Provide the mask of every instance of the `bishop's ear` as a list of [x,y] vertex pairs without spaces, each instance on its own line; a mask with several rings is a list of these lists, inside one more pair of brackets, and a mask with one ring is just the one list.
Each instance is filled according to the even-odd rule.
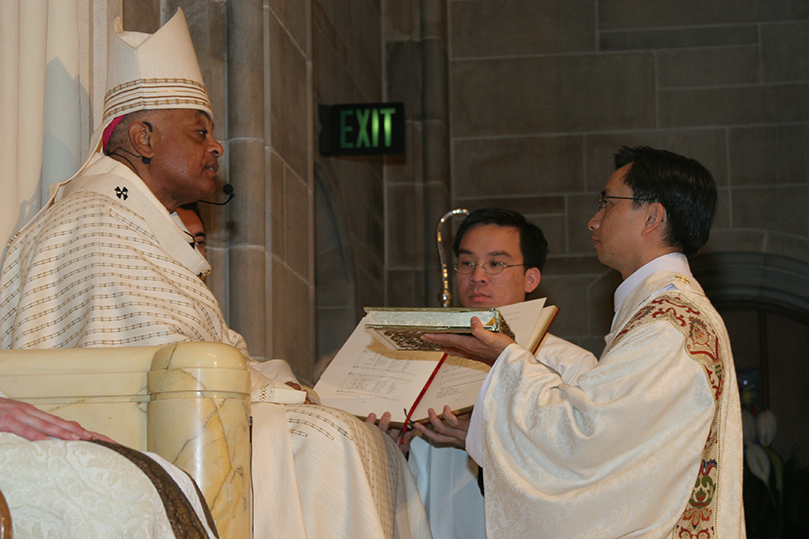
[[143,121],[132,121],[129,126],[128,130],[130,141],[136,153],[140,155],[144,164],[148,164],[154,155],[152,147],[152,139],[153,127],[149,122]]

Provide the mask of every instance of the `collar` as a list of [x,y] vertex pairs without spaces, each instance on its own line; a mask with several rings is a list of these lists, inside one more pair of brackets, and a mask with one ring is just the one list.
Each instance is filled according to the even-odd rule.
[[678,252],[674,252],[659,257],[649,262],[637,270],[625,280],[621,284],[616,290],[614,296],[614,311],[616,315],[626,299],[634,289],[653,273],[661,271],[672,271],[688,277],[692,277],[689,264],[687,258],[683,253]]
[[125,165],[106,156],[101,156],[91,161],[81,174],[58,186],[49,203],[53,203],[76,191],[90,191],[102,194],[111,198],[140,216],[144,219],[163,250],[199,277],[207,276],[210,272],[210,266],[204,257],[188,243],[188,233],[172,217],[143,181]]

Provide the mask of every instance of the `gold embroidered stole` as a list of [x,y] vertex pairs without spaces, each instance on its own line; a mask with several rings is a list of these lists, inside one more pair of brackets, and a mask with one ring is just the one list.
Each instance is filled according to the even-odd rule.
[[694,487],[683,514],[668,537],[675,539],[708,539],[715,538],[717,489],[720,471],[719,453],[721,436],[719,403],[723,389],[725,363],[717,334],[709,319],[703,315],[699,308],[677,291],[660,295],[642,307],[616,336],[609,346],[611,348],[627,334],[641,326],[661,321],[666,322],[682,333],[685,339],[684,348],[689,357],[701,366],[713,397],[715,410],[710,431],[703,449],[701,463]]

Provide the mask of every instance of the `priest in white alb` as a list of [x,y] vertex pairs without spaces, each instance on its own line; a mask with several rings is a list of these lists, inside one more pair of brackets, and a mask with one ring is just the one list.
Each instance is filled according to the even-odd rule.
[[435,335],[429,339],[464,352],[469,357],[496,361],[477,401],[466,441],[467,452],[484,468],[486,526],[488,539],[661,538],[737,539],[745,537],[742,497],[743,444],[739,398],[730,344],[724,324],[690,271],[687,258],[706,243],[716,208],[716,188],[712,176],[699,162],[665,151],[641,147],[622,149],[616,156],[616,168],[599,197],[598,211],[588,224],[599,261],[620,272],[624,280],[615,293],[615,316],[600,362],[571,386],[504,335],[485,331],[479,323],[473,323],[472,337]]

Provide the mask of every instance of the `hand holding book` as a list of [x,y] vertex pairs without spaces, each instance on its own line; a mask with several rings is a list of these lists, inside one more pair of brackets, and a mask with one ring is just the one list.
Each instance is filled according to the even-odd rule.
[[[412,428],[412,423],[408,424],[410,429],[403,425],[400,429],[391,425],[392,417],[391,412],[385,412],[378,419],[375,413],[371,413],[365,418],[365,422],[371,424],[375,424],[383,434],[387,435],[396,443],[403,453],[407,454],[410,448],[410,444],[413,438],[417,435],[418,431]],[[408,412],[404,410],[405,415]]]
[[490,367],[507,346],[515,342],[512,338],[503,333],[486,330],[481,322],[477,317],[472,317],[471,322],[471,336],[467,335],[447,333],[441,334],[424,334],[421,339],[441,346],[443,351],[448,354],[481,362]]
[[445,405],[440,417],[433,408],[428,409],[429,426],[416,422],[413,426],[415,431],[419,432],[426,438],[436,443],[443,444],[451,444],[461,449],[465,449],[466,443],[466,438],[469,428],[469,415],[464,419],[454,414],[449,406]]

